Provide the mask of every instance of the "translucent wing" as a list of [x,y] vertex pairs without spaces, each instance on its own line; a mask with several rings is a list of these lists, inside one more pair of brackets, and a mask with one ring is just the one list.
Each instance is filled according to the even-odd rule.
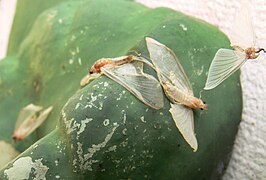
[[139,61],[144,63],[149,66],[155,70],[156,70],[154,65],[149,61],[146,59],[142,57],[136,57],[135,55],[134,59],[135,61]]
[[152,76],[144,73],[143,70],[143,63],[141,62],[132,62],[134,63],[130,63],[119,66],[111,67],[105,67],[101,68],[101,70],[104,74],[110,78],[123,86],[133,94],[140,100],[144,103],[153,108],[158,109],[163,107],[163,94],[162,89],[159,82]]
[[13,134],[13,139],[16,141],[22,140],[23,139],[33,132],[36,129],[40,126],[47,117],[52,110],[52,107],[50,107],[41,112],[39,116],[37,116],[37,112],[38,114],[42,109],[42,107],[33,105],[34,104],[31,104],[27,106],[20,111],[16,124],[15,130]]
[[28,132],[28,134],[26,135],[28,135],[37,129],[47,118],[53,109],[53,107],[51,106],[45,109],[46,110],[41,111],[37,118],[34,122],[25,123],[25,125],[30,125],[28,129],[29,129]]
[[231,43],[231,46],[239,46],[244,49],[248,48],[249,47],[254,47],[255,45],[255,36],[252,23],[251,20],[251,16],[249,8],[249,4],[245,3],[242,3],[242,4],[238,11],[236,15],[235,20],[232,27],[230,39]]
[[28,119],[32,119],[36,118],[36,113],[42,110],[43,108],[44,107],[33,105],[35,104],[30,104],[25,107],[20,110],[18,117],[16,121],[15,130],[16,130],[20,127],[23,122],[28,121],[30,120]]
[[184,71],[179,61],[174,54],[171,49],[151,38],[147,37],[146,36],[146,40],[148,51],[149,51],[151,60],[155,67],[157,72],[158,78],[160,79],[161,83],[163,82],[167,82],[172,83],[179,89],[188,94],[193,95],[192,87],[191,86],[189,80]]
[[178,128],[184,138],[188,144],[192,147],[194,152],[197,151],[198,145],[197,140],[194,133],[194,124],[193,111],[183,105],[179,104],[171,104],[171,109],[169,110],[172,115],[173,118],[177,128]]
[[223,49],[219,49],[216,54],[210,66],[208,75],[206,83],[204,88],[205,90],[209,90],[214,88],[224,81],[227,78],[241,67],[246,61],[246,56],[244,52],[236,51],[237,50]]

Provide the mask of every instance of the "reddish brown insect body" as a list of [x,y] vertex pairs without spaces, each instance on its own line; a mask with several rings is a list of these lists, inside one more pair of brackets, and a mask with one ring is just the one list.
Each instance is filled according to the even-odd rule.
[[90,74],[97,73],[101,73],[101,68],[105,66],[117,66],[132,62],[134,59],[132,55],[128,55],[130,56],[124,56],[116,58],[104,58],[97,60],[94,64],[90,69],[89,72]]
[[101,72],[100,68],[105,66],[108,65],[113,64],[113,61],[111,59],[103,58],[98,60],[97,60],[94,65],[90,68],[89,73],[90,71],[90,74],[96,73],[100,73]]
[[15,143],[21,141],[23,139],[20,135],[15,132],[12,136],[12,138]]
[[256,59],[259,55],[254,47],[250,47],[250,48],[245,49],[246,57],[248,59]]

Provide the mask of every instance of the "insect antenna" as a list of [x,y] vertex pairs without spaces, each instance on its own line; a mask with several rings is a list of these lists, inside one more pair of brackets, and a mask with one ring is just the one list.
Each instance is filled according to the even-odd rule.
[[255,52],[258,53],[262,51],[265,53],[266,53],[265,49],[263,48],[261,48],[257,51]]

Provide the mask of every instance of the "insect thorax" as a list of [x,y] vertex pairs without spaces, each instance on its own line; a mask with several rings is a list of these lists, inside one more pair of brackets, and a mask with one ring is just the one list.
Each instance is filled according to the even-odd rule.
[[250,48],[245,49],[246,57],[248,59],[255,59],[260,55],[255,51],[257,50],[253,47],[248,47]]

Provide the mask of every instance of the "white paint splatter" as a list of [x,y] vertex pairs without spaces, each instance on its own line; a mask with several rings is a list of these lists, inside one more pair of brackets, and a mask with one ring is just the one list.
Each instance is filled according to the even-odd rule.
[[67,134],[69,134],[74,131],[81,126],[80,125],[80,124],[76,122],[74,118],[71,118],[69,121],[66,117],[66,113],[65,115],[64,111],[62,111],[63,121],[64,121],[67,132]]
[[122,134],[124,135],[128,134],[125,132],[127,132],[127,128],[125,128],[122,130]]
[[81,125],[78,132],[77,133],[77,139],[78,137],[85,129],[86,128],[86,124],[92,121],[94,119],[90,118],[86,118],[85,120],[81,120]]
[[82,94],[79,99],[81,102],[83,100],[83,96],[85,95]]
[[109,147],[107,151],[105,152],[113,152],[111,151],[116,152],[117,145],[115,145],[110,147]]
[[103,108],[103,102],[99,102],[99,108],[97,109],[102,110]]
[[123,94],[121,93],[119,93],[119,97],[116,99],[117,101],[121,100]]
[[80,107],[80,103],[77,103],[75,107],[75,109],[78,109]]
[[80,57],[79,56],[78,61],[79,65],[82,65],[82,61]]
[[93,107],[98,109],[101,110],[102,110],[103,106],[103,102],[98,101],[99,105],[96,105],[94,102],[98,99],[96,98],[103,96],[101,95],[97,96],[97,95],[94,96],[92,92],[90,96],[91,97],[86,97],[86,99],[90,100],[86,106],[83,108],[89,108],[87,107],[92,108]]
[[99,88],[99,86],[100,85],[97,84],[93,85],[93,88]]
[[97,95],[95,96],[94,97],[92,92],[91,94],[91,102],[93,102],[97,100]]
[[143,123],[147,123],[146,122],[144,118],[144,116],[140,116],[142,117],[140,118]]
[[[36,180],[43,179],[41,180],[46,180],[46,178],[45,176],[49,168],[41,163],[42,159],[38,159],[33,162],[31,157],[21,157],[14,162],[12,167],[4,171],[5,176],[10,180],[23,179],[31,179],[34,177],[33,179]],[[35,175],[31,175],[31,178],[30,178],[30,174],[32,173]]]
[[55,160],[55,166],[58,166],[59,161],[57,160]]
[[73,64],[74,62],[74,60],[73,59],[69,59],[69,64]]
[[103,122],[104,127],[105,126],[108,126],[109,124],[109,119],[105,119]]
[[108,82],[104,82],[104,87],[106,87],[110,84]]
[[180,24],[180,27],[185,31],[187,31],[187,28],[184,24]]
[[83,155],[83,150],[82,146],[84,146],[79,142],[77,142],[77,149],[78,161],[77,159],[73,160],[73,164],[76,168],[77,164],[81,170],[87,170],[92,171],[92,164],[95,163],[99,162],[99,160],[94,160],[92,159],[94,154],[98,151],[99,151],[106,146],[107,143],[109,142],[118,126],[118,125],[114,127],[113,127],[111,132],[108,134],[106,136],[103,142],[102,142],[98,144],[92,144],[91,148],[88,148],[88,153],[84,154]]
[[128,145],[128,137],[126,140],[120,143],[120,146],[125,147]]

